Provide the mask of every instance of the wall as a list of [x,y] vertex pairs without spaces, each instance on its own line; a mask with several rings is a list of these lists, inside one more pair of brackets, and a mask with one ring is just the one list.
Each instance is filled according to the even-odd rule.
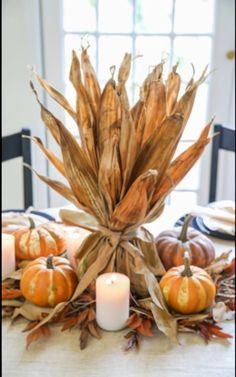
[[[45,138],[45,130],[43,124],[41,128],[37,127],[40,121],[39,110],[34,97],[29,87],[29,82],[30,74],[27,65],[34,64],[40,74],[42,70],[40,30],[40,24],[39,20],[40,10],[38,0],[3,0],[2,5],[2,41],[2,106],[2,137],[20,131],[22,127],[27,127],[31,129],[33,134],[37,128],[37,134],[44,142]],[[21,157],[5,163],[2,166],[2,209],[23,208],[22,165]],[[34,177],[34,207],[41,208],[47,207],[47,190],[46,186]],[[33,146],[32,151],[33,166],[37,169],[40,165],[40,172],[45,174],[46,168],[46,162],[42,162],[42,155]]]
[[[212,82],[210,88],[208,108],[208,120],[215,116],[214,123],[228,126],[232,129],[235,129],[235,97],[234,93],[235,87],[235,59],[230,60],[226,58],[226,53],[230,50],[234,50],[235,42],[235,2],[232,0],[216,0],[215,30],[215,34],[212,59],[214,72],[211,75],[210,79]],[[235,154],[231,152],[220,151],[216,198],[218,200],[222,200],[226,199],[235,200]],[[211,145],[209,145],[204,154],[202,162],[202,181],[206,184],[201,186],[200,194],[201,204],[207,204],[209,193],[209,176],[206,175],[206,171],[208,171],[210,164]]]

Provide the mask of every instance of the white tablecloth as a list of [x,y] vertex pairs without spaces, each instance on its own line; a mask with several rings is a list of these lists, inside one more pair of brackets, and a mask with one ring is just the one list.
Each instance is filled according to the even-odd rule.
[[[12,327],[9,320],[4,318],[2,328],[2,367],[3,377],[70,377],[74,376],[81,377],[224,377],[234,377],[234,339],[230,340],[216,339],[206,345],[202,338],[194,334],[180,334],[180,345],[173,345],[160,331],[154,338],[142,339],[140,352],[132,351],[125,353],[123,349],[126,341],[123,337],[127,330],[115,333],[103,332],[102,340],[90,339],[88,348],[83,351],[79,350],[79,332],[76,328],[62,333],[57,325],[52,328],[52,334],[49,338],[33,343],[29,349],[25,351],[25,340],[26,334],[20,331],[27,325],[24,319],[19,319]],[[167,208],[163,215],[154,223],[146,226],[155,236],[161,231],[172,226],[178,215]],[[230,241],[224,241],[212,238],[216,248],[217,254],[234,248],[234,243]],[[234,321],[223,322],[224,331],[234,334]],[[57,210],[47,210],[52,214],[57,214]]]

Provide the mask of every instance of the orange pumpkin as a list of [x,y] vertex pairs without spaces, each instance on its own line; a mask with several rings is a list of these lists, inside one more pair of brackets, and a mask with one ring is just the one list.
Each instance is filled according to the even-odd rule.
[[29,217],[30,224],[30,228],[21,228],[14,232],[15,240],[15,247],[16,257],[21,260],[32,260],[42,256],[47,256],[51,254],[56,255],[60,255],[65,251],[66,247],[66,240],[62,233],[54,223],[49,222],[41,226],[36,227],[33,220]]
[[182,227],[177,227],[173,229],[161,232],[155,240],[157,251],[162,262],[166,270],[174,266],[178,266],[183,264],[183,256],[186,249],[189,251],[190,263],[194,265],[199,267],[204,268],[210,264],[215,258],[215,249],[213,244],[211,240],[197,230],[193,228],[189,228],[189,224],[193,216],[188,216],[185,221]]
[[207,308],[213,303],[216,292],[216,288],[214,283],[209,274],[204,270],[196,266],[190,266],[189,257],[188,253],[185,252],[184,261],[185,264],[177,267],[174,267],[167,271],[160,281],[160,286],[166,302],[169,307],[179,313],[186,314],[198,313]]
[[77,277],[68,260],[62,257],[55,257],[51,255],[46,258],[41,257],[29,263],[23,272],[20,284],[20,288],[23,295],[27,300],[36,305],[44,307],[53,307],[59,303],[70,299],[74,292],[78,282]]

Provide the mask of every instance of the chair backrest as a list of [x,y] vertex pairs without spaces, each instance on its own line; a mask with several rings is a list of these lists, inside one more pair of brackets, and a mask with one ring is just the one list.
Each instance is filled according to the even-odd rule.
[[[24,135],[30,136],[30,129],[22,129],[21,132],[14,134],[8,136],[2,137],[2,162],[18,157],[22,157],[24,162],[31,166],[31,154],[30,141],[27,139],[21,136]],[[24,208],[27,209],[28,207],[33,205],[33,194],[32,175],[31,171],[24,166],[23,167],[23,171],[24,193]]]
[[213,139],[212,147],[211,160],[210,186],[209,195],[209,202],[214,202],[216,199],[217,174],[218,165],[219,149],[236,152],[235,151],[235,131],[233,130],[218,124],[214,125],[214,133],[218,133]]

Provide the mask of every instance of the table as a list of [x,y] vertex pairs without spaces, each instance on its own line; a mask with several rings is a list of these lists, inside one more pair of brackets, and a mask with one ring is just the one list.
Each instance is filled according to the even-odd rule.
[[[200,337],[194,334],[180,334],[180,345],[173,345],[160,331],[155,337],[142,340],[140,351],[131,351],[125,354],[124,349],[126,342],[123,337],[127,330],[114,333],[102,332],[102,340],[90,339],[89,346],[82,352],[79,348],[79,333],[77,329],[73,329],[69,332],[61,332],[58,326],[52,327],[52,335],[47,339],[43,339],[31,345],[30,349],[25,352],[25,338],[26,334],[21,332],[26,323],[24,319],[19,319],[12,327],[9,320],[4,318],[2,328],[2,377],[115,377],[223,377],[234,377],[234,340],[214,340],[207,345]],[[152,224],[146,226],[155,236],[161,231],[172,226],[178,215],[168,207],[161,217]],[[217,254],[234,248],[234,242],[211,238],[216,247]],[[228,321],[223,324],[224,331],[234,334],[234,321]],[[52,214],[57,215],[59,209],[47,210]]]

